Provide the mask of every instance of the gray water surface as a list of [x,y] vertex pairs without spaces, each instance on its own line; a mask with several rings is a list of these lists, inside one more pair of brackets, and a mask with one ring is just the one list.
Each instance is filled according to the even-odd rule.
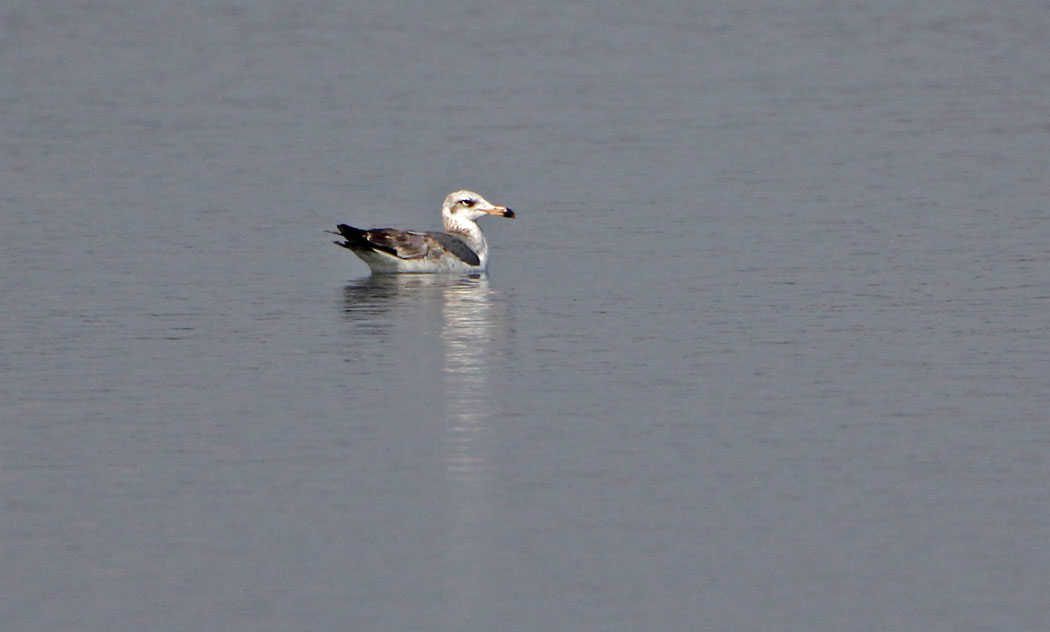
[[[14,2],[0,10],[0,524],[0,628],[7,630],[925,630],[1046,630],[1050,621],[1050,83],[1050,16],[1044,2],[804,2],[439,4],[307,2]],[[443,196],[464,187],[516,209],[517,220],[482,220],[493,255],[484,278],[369,277],[367,267],[323,233],[337,224],[435,229]]]

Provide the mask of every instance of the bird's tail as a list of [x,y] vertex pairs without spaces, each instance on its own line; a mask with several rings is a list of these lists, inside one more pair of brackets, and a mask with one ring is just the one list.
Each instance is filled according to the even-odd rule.
[[336,241],[333,243],[352,250],[356,246],[369,246],[365,235],[367,231],[351,226],[344,224],[337,225],[338,232],[332,231],[325,232],[343,237],[346,241]]

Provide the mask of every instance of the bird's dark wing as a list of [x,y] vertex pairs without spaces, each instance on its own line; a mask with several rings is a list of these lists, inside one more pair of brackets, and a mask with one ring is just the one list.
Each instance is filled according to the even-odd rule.
[[339,233],[346,241],[336,243],[352,250],[372,250],[381,251],[403,259],[412,259],[426,256],[430,246],[424,234],[389,228],[378,228],[366,230],[341,224],[337,226]]
[[476,266],[480,265],[480,259],[477,253],[466,243],[460,238],[448,233],[436,232],[428,232],[424,234],[427,239],[431,240],[437,245],[449,253],[470,265]]
[[478,254],[461,239],[451,234],[440,232],[427,232],[423,233],[387,228],[380,228],[365,230],[343,224],[339,224],[337,233],[346,240],[337,244],[355,251],[379,251],[403,259],[414,259],[426,257],[439,258],[444,255],[451,255],[472,266],[479,266],[481,262]]

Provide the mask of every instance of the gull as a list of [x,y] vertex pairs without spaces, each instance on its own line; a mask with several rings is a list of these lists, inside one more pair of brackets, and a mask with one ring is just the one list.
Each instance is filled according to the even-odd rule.
[[489,257],[487,241],[475,220],[486,215],[495,215],[514,219],[515,213],[507,207],[494,205],[473,191],[461,190],[448,194],[442,206],[442,217],[444,232],[428,232],[406,231],[390,228],[361,229],[344,224],[337,225],[338,232],[327,231],[345,238],[335,243],[352,251],[368,265],[373,273],[485,272]]

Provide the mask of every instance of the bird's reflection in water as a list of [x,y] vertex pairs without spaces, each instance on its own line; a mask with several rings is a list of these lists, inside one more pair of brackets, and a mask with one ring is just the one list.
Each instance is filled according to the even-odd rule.
[[[464,481],[485,477],[489,456],[484,446],[493,399],[491,379],[493,371],[502,362],[508,330],[505,296],[490,288],[488,276],[464,277],[425,274],[372,275],[344,287],[344,315],[358,329],[349,342],[348,352],[357,359],[367,360],[374,366],[381,366],[385,359],[372,355],[383,354],[387,363],[394,362],[388,355],[391,349],[404,349],[394,339],[399,336],[420,335],[420,331],[438,331],[441,354],[441,389],[442,401],[427,402],[428,407],[440,409],[444,413],[447,435],[446,469],[452,478]],[[414,365],[412,360],[397,358],[397,365],[387,364],[387,368],[404,370]],[[369,344],[362,344],[359,335],[372,338]],[[433,369],[423,365],[421,356],[418,370]],[[375,344],[374,336],[389,344]],[[372,354],[365,359],[359,354]]]
[[344,312],[350,320],[366,319],[402,308],[411,308],[426,304],[443,302],[446,292],[468,291],[488,291],[488,277],[480,276],[471,276],[459,277],[434,274],[377,274],[352,281],[344,289]]
[[444,296],[441,336],[444,348],[444,377],[446,398],[445,406],[449,429],[450,449],[447,462],[450,475],[466,480],[484,473],[488,467],[489,451],[484,448],[484,439],[492,429],[487,423],[492,411],[493,397],[491,379],[494,365],[502,354],[502,347],[496,339],[501,331],[505,333],[505,327],[498,327],[497,322],[504,325],[504,320],[494,318],[495,308],[504,304],[495,302],[487,278],[480,278],[470,285],[460,285],[449,289]]
[[486,618],[488,588],[489,526],[492,519],[492,420],[495,398],[492,381],[502,370],[511,328],[507,296],[490,288],[488,277],[449,278],[438,275],[376,275],[345,287],[344,309],[346,317],[367,332],[388,338],[392,344],[371,346],[399,348],[393,338],[406,333],[406,325],[439,332],[442,362],[439,388],[443,401],[425,403],[444,412],[444,444],[443,457],[451,504],[447,550],[449,567],[456,570],[448,578],[453,613],[459,620],[456,629],[470,629]]
[[490,289],[487,277],[471,283],[452,287],[444,294],[441,336],[444,349],[445,408],[447,421],[445,462],[451,496],[455,505],[448,549],[449,567],[457,571],[448,578],[452,629],[484,629],[492,622],[491,565],[493,543],[489,536],[493,519],[493,420],[496,395],[493,391],[494,375],[500,375],[505,358],[509,328],[506,297]]
[[[344,288],[343,312],[345,319],[355,327],[345,339],[348,346],[348,361],[366,361],[378,370],[380,366],[400,372],[434,368],[425,365],[438,350],[434,345],[441,344],[440,354],[444,354],[443,342],[419,339],[443,328],[444,304],[465,292],[480,292],[483,279],[479,277],[459,277],[429,274],[389,274],[368,276],[352,282]],[[422,347],[414,347],[415,357],[404,357],[408,341],[422,343]]]

